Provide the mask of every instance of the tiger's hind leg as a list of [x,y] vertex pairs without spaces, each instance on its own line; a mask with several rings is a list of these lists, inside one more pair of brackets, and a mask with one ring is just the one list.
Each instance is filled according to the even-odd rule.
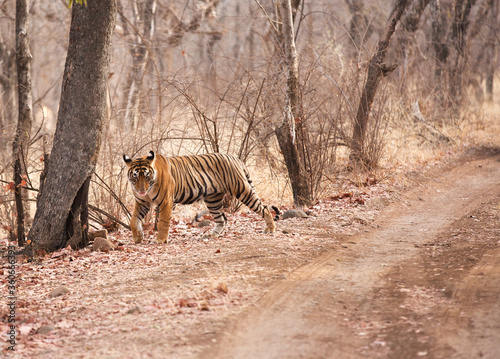
[[226,217],[222,210],[223,204],[224,193],[215,193],[205,197],[204,201],[210,213],[214,219],[216,225],[210,237],[216,237],[220,235],[224,229],[227,221]]
[[267,206],[263,205],[261,201],[250,184],[246,183],[242,192],[236,195],[236,198],[250,209],[264,218],[266,225],[264,232],[272,234],[276,231],[276,226],[274,222],[273,217],[270,212]]

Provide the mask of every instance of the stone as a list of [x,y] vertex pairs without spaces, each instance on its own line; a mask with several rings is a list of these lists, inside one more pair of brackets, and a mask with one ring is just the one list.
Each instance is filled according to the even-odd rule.
[[102,251],[106,252],[110,250],[115,249],[115,245],[108,239],[106,238],[98,237],[94,239],[94,242],[92,246],[92,250],[95,251]]
[[63,286],[61,286],[54,289],[49,293],[49,297],[52,298],[53,298],[65,295],[65,294],[70,293],[70,290],[67,288]]
[[35,332],[38,334],[47,334],[49,332],[54,330],[54,327],[50,325],[43,325]]
[[90,242],[94,241],[96,237],[107,238],[107,233],[108,233],[106,229],[100,229],[102,230],[89,231],[88,235],[89,241]]
[[358,222],[363,225],[367,225],[369,222],[364,218],[360,216],[355,216],[353,219],[353,220]]
[[198,227],[200,227],[200,228],[209,226],[213,223],[212,222],[211,220],[203,220],[198,223]]
[[220,293],[227,294],[228,292],[228,288],[226,284],[227,283],[221,282],[221,284],[220,282],[216,288],[216,291]]
[[142,307],[138,306],[136,306],[134,307],[129,309],[126,313],[127,314],[139,314],[143,313],[143,311]]
[[289,209],[291,210],[287,210],[282,216],[282,219],[299,218],[308,218],[308,216],[304,211],[296,209]]

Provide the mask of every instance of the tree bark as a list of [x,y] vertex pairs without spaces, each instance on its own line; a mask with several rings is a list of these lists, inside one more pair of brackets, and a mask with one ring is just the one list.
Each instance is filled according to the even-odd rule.
[[366,28],[368,22],[366,16],[363,15],[364,8],[364,4],[363,0],[345,0],[347,4],[351,17],[349,31],[351,38],[351,42],[355,48],[358,53],[361,48],[363,40],[363,36],[362,35]]
[[[125,38],[134,38],[132,45],[128,49],[132,58],[132,64],[130,74],[127,82],[125,108],[126,109],[124,123],[126,128],[134,128],[140,114],[141,102],[141,93],[145,71],[150,55],[150,49],[155,31],[155,20],[157,4],[157,0],[148,0],[144,3],[140,3],[136,0],[133,3],[134,19],[135,23],[134,28],[134,35],[130,35],[128,23],[124,16],[120,2],[117,3],[120,9],[119,13],[122,21],[121,22],[124,32]],[[142,26],[142,34],[139,32]]]
[[403,55],[403,66],[401,71],[400,92],[404,96],[407,87],[406,80],[408,69],[408,61],[411,44],[415,42],[414,37],[411,36],[418,30],[421,16],[431,0],[417,0],[412,2],[411,6],[409,6],[404,18],[401,21],[400,31],[397,42],[400,44]]
[[465,71],[468,64],[469,54],[467,43],[468,37],[468,31],[470,23],[469,18],[470,13],[475,0],[456,0],[455,5],[455,13],[450,34],[451,43],[455,49],[454,53],[455,57],[451,59],[449,75],[449,92],[452,109],[456,114],[462,104],[463,96],[463,91]]
[[12,149],[10,141],[7,135],[7,129],[14,126],[14,110],[15,86],[14,82],[16,61],[16,53],[15,49],[9,46],[3,38],[2,34],[0,34],[0,61],[1,65],[0,84],[2,87],[1,96],[2,104],[0,107],[0,162],[7,163],[11,160]]
[[283,39],[285,51],[285,57],[287,69],[287,99],[285,107],[283,122],[275,131],[280,148],[283,154],[291,182],[294,200],[294,203],[299,206],[309,205],[312,201],[312,196],[309,184],[310,176],[307,172],[304,164],[306,160],[303,136],[304,132],[299,101],[298,62],[298,58],[295,45],[292,8],[290,0],[283,0],[281,3],[282,25]]
[[[85,212],[85,206],[87,193],[88,180],[94,170],[100,148],[103,124],[106,117],[106,102],[110,55],[110,45],[116,18],[116,0],[87,0],[87,6],[73,4],[68,51],[63,78],[60,104],[54,142],[42,191],[37,204],[37,209],[32,227],[27,238],[34,244],[34,250],[42,249],[48,252],[67,246],[67,241],[82,229],[82,235],[77,247],[84,245],[84,238],[88,228],[81,214]],[[74,217],[80,217],[79,228],[71,228],[70,223],[75,223]]]
[[23,183],[26,183],[28,171],[26,167],[29,142],[31,134],[32,120],[32,95],[31,72],[31,62],[32,58],[29,47],[28,28],[28,0],[16,0],[16,41],[18,88],[18,122],[15,137],[12,145],[13,149],[14,177],[15,191],[14,189],[17,217],[17,234],[18,246],[23,246],[25,241],[25,219],[26,215],[23,200]]
[[379,41],[376,52],[369,62],[367,79],[364,86],[354,125],[351,145],[350,164],[353,167],[375,167],[374,159],[368,157],[365,150],[365,144],[366,132],[368,127],[371,108],[375,97],[378,86],[382,78],[395,69],[398,66],[394,64],[389,66],[385,64],[386,55],[390,40],[395,31],[396,26],[400,19],[404,11],[411,0],[397,0],[387,22],[383,33]]
[[431,3],[432,36],[432,43],[435,54],[435,59],[434,82],[436,85],[439,99],[442,104],[444,102],[443,93],[443,72],[445,69],[449,51],[445,35],[445,20],[441,10],[440,0],[432,0]]
[[486,58],[489,59],[487,66],[486,75],[486,94],[488,102],[493,100],[493,90],[495,74],[495,71],[497,63],[497,46],[495,46],[496,38],[496,33],[500,27],[498,24],[498,20],[499,0],[492,1],[492,3],[489,15],[490,19],[489,23],[490,27],[486,47]]
[[418,26],[420,22],[421,17],[424,11],[429,4],[431,0],[418,0],[411,2],[412,7],[409,7],[407,12],[405,16],[401,21],[402,25],[402,31],[408,33],[414,33],[418,30]]

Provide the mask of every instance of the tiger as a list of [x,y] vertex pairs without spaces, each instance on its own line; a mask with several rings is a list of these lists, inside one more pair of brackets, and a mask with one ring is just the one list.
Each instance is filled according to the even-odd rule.
[[[255,192],[246,166],[241,160],[228,154],[216,153],[196,155],[165,157],[151,150],[146,156],[134,159],[124,154],[123,160],[128,168],[127,176],[132,188],[135,199],[135,205],[130,222],[134,243],[141,243],[144,236],[142,222],[153,204],[157,206],[158,224],[157,242],[162,243],[168,242],[168,236],[173,205],[178,204],[191,204],[200,200],[204,201],[216,224],[213,231],[208,237],[218,237],[226,227],[227,219],[222,210],[223,204],[223,199],[226,194],[233,196],[250,209],[264,218],[266,225],[264,232],[272,234],[276,232],[276,226],[269,209],[261,201]],[[278,209],[273,206],[271,207],[279,214]]]

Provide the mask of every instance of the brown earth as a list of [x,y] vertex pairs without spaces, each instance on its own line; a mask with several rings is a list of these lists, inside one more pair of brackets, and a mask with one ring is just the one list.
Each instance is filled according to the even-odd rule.
[[[231,217],[232,224],[223,238],[205,241],[192,237],[195,230],[181,224],[172,232],[172,242],[167,246],[150,243],[134,245],[129,238],[118,250],[106,253],[86,252],[65,252],[36,264],[20,263],[18,271],[23,274],[18,297],[23,298],[18,309],[21,334],[15,357],[131,358],[496,358],[500,356],[500,186],[500,156],[498,151],[482,149],[449,164],[447,168],[425,174],[415,173],[410,191],[376,196],[377,186],[347,198],[320,205],[315,217],[278,222],[279,233],[272,237],[258,233],[263,224],[250,215]],[[61,285],[71,292],[55,299],[48,297],[50,291]],[[355,206],[341,206],[340,201],[360,204]],[[44,326],[54,327],[48,333],[39,329]],[[369,195],[377,199],[370,202]]]
[[350,239],[347,250],[329,252],[296,271],[285,281],[277,285],[242,316],[232,322],[220,338],[219,344],[208,349],[201,357],[236,358],[410,358],[422,357],[443,358],[498,358],[500,354],[500,207],[500,163],[499,156],[465,163],[428,182],[407,194],[406,200],[387,209],[375,223],[377,228],[357,235]]

